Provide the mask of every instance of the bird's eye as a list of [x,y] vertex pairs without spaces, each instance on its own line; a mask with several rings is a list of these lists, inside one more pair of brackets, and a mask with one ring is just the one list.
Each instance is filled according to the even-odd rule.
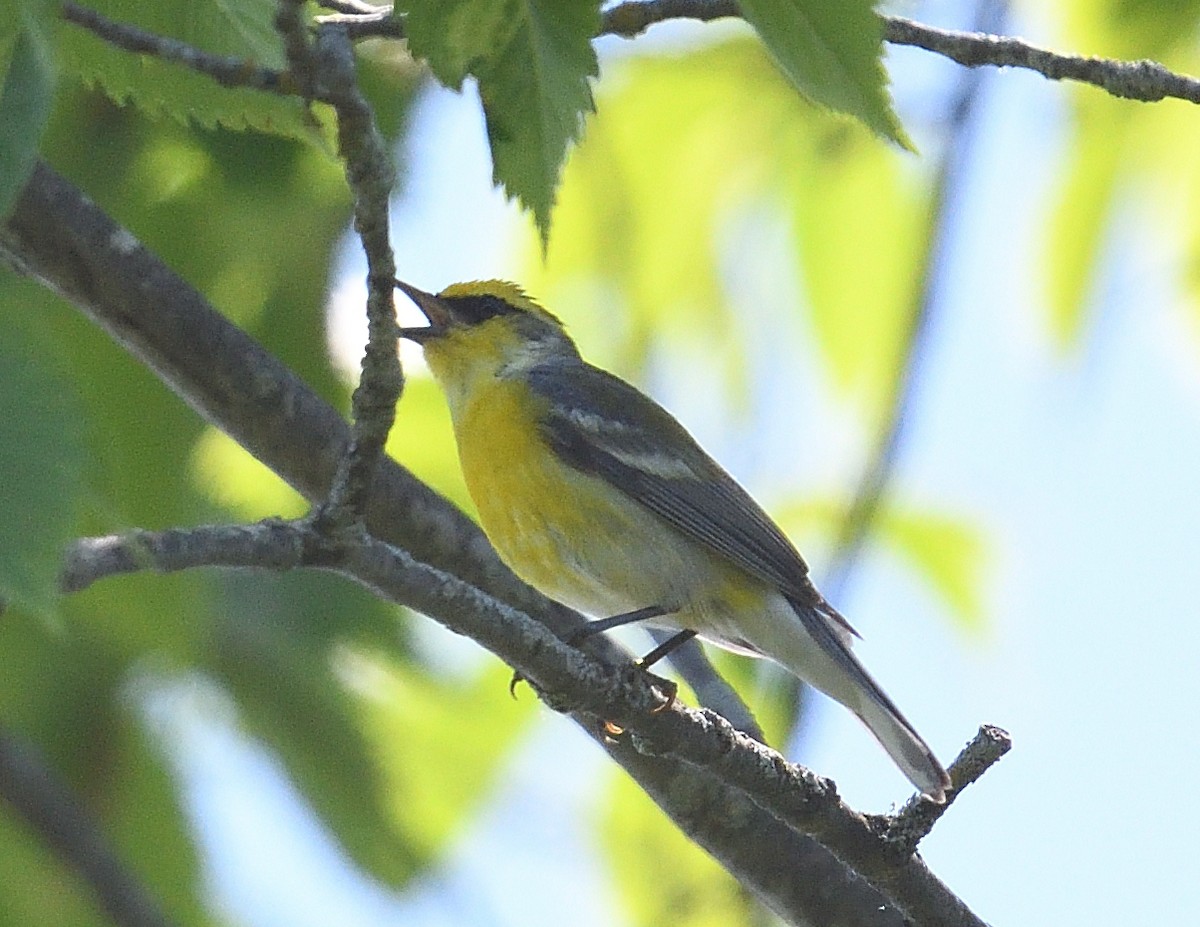
[[466,325],[475,325],[497,316],[505,314],[510,314],[516,311],[512,306],[502,299],[494,295],[488,294],[476,295],[450,298],[455,318]]

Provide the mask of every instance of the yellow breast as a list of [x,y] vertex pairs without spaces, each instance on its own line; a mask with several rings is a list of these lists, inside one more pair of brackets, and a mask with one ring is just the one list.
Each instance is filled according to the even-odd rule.
[[487,536],[505,563],[521,578],[550,597],[594,617],[606,617],[653,605],[670,606],[674,612],[659,624],[694,627],[716,641],[730,638],[723,621],[733,609],[727,594],[737,570],[601,480],[565,465],[540,437],[538,421],[542,408],[520,380],[497,379],[475,386],[468,400],[451,409],[464,477]]
[[567,471],[541,439],[536,420],[541,407],[531,400],[527,386],[517,381],[500,379],[474,393],[469,403],[454,416],[454,425],[464,477],[486,535],[509,566],[532,586],[549,591],[562,583],[564,540],[579,530],[578,499],[572,500],[574,474]]

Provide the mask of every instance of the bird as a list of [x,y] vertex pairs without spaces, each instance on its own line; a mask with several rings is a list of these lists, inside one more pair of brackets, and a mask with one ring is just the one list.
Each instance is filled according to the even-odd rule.
[[513,283],[494,280],[456,283],[433,295],[397,279],[394,285],[419,307],[429,325],[399,328],[399,336],[417,343],[448,404],[463,476],[483,530],[501,559],[523,580],[550,598],[596,619],[589,627],[604,629],[635,621],[677,633],[655,656],[692,635],[733,652],[772,660],[848,709],[862,721],[913,785],[933,802],[943,803],[951,780],[933,752],[851,651],[855,629],[816,589],[804,559],[772,519],[663,407],[622,379],[585,361],[561,322]]

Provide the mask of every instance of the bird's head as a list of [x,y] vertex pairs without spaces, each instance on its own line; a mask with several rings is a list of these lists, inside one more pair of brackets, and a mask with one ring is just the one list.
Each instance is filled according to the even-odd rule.
[[505,281],[482,281],[454,284],[434,295],[396,279],[395,285],[416,304],[429,321],[428,327],[400,328],[400,335],[421,344],[432,372],[445,387],[469,382],[480,376],[513,376],[536,364],[555,357],[578,357],[578,352],[559,320],[527,296],[519,286]]

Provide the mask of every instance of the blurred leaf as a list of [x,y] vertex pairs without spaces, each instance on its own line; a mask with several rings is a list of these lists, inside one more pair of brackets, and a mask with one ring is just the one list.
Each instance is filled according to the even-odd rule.
[[585,321],[570,320],[574,329],[618,330],[638,338],[652,330],[669,338],[688,337],[727,349],[733,324],[725,302],[717,241],[726,216],[748,202],[773,201],[819,114],[797,97],[763,51],[761,43],[745,37],[671,58],[643,57],[620,62],[598,117],[589,124],[587,144],[575,150],[568,164],[555,213],[555,232],[545,267],[532,266],[527,273],[530,287],[558,312],[572,305],[570,296],[585,292],[592,315]]
[[595,805],[603,811],[598,826],[612,876],[611,883],[632,924],[653,927],[670,923],[671,927],[733,927],[763,923],[762,908],[715,860],[688,839],[626,775],[612,775],[609,780],[608,794]]
[[[1176,0],[1068,0],[1063,4],[1064,44],[1087,54],[1129,59],[1152,58],[1172,66],[1171,61],[1176,54],[1194,55],[1193,35],[1200,22],[1200,6]],[[1126,102],[1121,105],[1143,108]],[[1089,94],[1100,92],[1085,88]]]
[[584,116],[594,108],[588,79],[598,74],[597,58],[590,42],[600,24],[597,0],[408,0],[406,26],[414,52],[428,59],[435,74],[446,84],[457,89],[468,72],[478,79],[494,166],[494,182],[532,212],[544,242],[549,235],[550,212],[567,149],[582,133]]
[[[1066,141],[1067,163],[1049,227],[1046,252],[1051,336],[1061,350],[1077,347],[1085,333],[1097,272],[1117,201],[1130,184],[1158,186],[1171,190],[1160,202],[1142,204],[1160,211],[1161,218],[1146,216],[1156,227],[1194,228],[1189,211],[1181,208],[1180,191],[1194,187],[1191,159],[1193,114],[1169,101],[1156,106],[1115,99],[1092,87],[1074,87],[1068,97],[1073,109],[1072,134]],[[1127,59],[1153,59],[1186,74],[1200,67],[1194,37],[1200,18],[1200,6],[1168,0],[1071,0],[1064,7],[1064,43],[1085,53]]]
[[[146,55],[135,55],[110,45],[78,26],[62,25],[60,59],[87,84],[97,84],[117,103],[133,102],[152,116],[166,115],[210,128],[220,125],[234,129],[253,129],[318,142],[320,131],[302,100],[261,91],[222,87],[210,78],[180,66]],[[240,0],[234,4],[220,0],[157,0],[151,4],[138,0],[83,0],[83,4],[108,18],[184,42],[210,54],[244,59],[254,66],[282,68],[285,63],[280,39],[273,26],[276,4],[270,0]]]
[[808,296],[817,341],[831,369],[834,384],[858,398],[874,419],[881,413],[891,375],[899,354],[908,312],[915,297],[917,262],[927,230],[926,191],[902,173],[895,154],[843,126],[827,126],[806,152],[808,162],[794,172],[788,200],[794,206],[803,284]]
[[208,924],[205,902],[205,885],[188,815],[184,811],[180,783],[176,781],[161,747],[153,741],[127,692],[114,707],[118,710],[108,741],[109,776],[103,801],[105,831],[130,870],[139,875],[172,922]]
[[513,701],[506,690],[511,670],[495,662],[468,685],[442,681],[414,667],[400,665],[383,653],[346,649],[339,659],[340,674],[359,696],[360,725],[372,745],[386,781],[390,820],[411,840],[420,856],[427,860],[438,854],[484,800],[520,732],[524,730],[538,703],[532,699]]
[[[983,600],[983,582],[987,561],[988,545],[983,531],[964,517],[919,509],[896,502],[886,502],[874,521],[873,539],[898,556],[926,583],[961,627],[977,633],[985,628],[986,615]],[[788,500],[771,510],[788,533],[815,533],[828,538],[836,536],[845,515],[845,506],[831,499]]]
[[85,460],[82,436],[85,421],[72,383],[52,369],[53,345],[47,338],[35,338],[20,326],[9,326],[0,345],[0,499],[0,598],[48,617],[56,610],[58,576],[66,543],[75,535],[82,491],[82,473]]
[[279,477],[222,431],[210,426],[199,439],[194,447],[193,470],[198,487],[224,508],[235,514],[237,520],[252,521],[272,516],[287,518],[300,517],[309,508],[306,500]]
[[962,627],[977,633],[984,629],[986,616],[983,601],[983,575],[987,560],[987,546],[981,530],[964,520],[944,515],[914,511],[899,511],[890,507],[882,514],[880,532],[885,543],[912,566],[916,574],[925,580]]
[[1119,180],[1126,175],[1129,133],[1134,128],[1133,111],[1126,103],[1105,100],[1081,101],[1063,170],[1064,179],[1056,195],[1057,202],[1047,227],[1049,242],[1046,252],[1048,285],[1049,329],[1056,346],[1063,350],[1078,346],[1085,332],[1086,312],[1092,305],[1092,286]]
[[78,927],[112,927],[112,919],[99,908],[89,887],[82,882],[74,871],[61,861],[40,835],[32,831],[7,803],[0,803],[0,927],[26,927],[33,924]]
[[888,79],[882,63],[882,22],[874,12],[874,0],[738,0],[745,18],[752,24],[784,73],[800,92],[818,104],[858,118],[878,134],[906,147],[912,148],[893,110],[887,88]]
[[460,470],[452,427],[444,396],[430,376],[410,375],[406,381],[404,393],[397,409],[396,422],[388,438],[387,452],[418,478],[468,512],[475,511]]
[[333,672],[332,657],[338,641],[366,640],[371,646],[396,645],[395,609],[381,603],[366,591],[328,574],[296,573],[275,577],[244,574],[226,575],[228,596],[208,664],[235,697],[244,726],[277,753],[300,790],[356,863],[386,883],[399,885],[411,876],[417,863],[411,835],[394,828],[390,815],[392,800],[368,738],[359,731],[356,701]]
[[[205,923],[197,855],[176,785],[123,692],[128,666],[123,655],[102,636],[86,626],[70,626],[71,634],[50,633],[19,611],[6,614],[0,654],[0,723],[34,745],[47,765],[65,780],[128,868],[149,885],[172,921],[184,925]],[[92,891],[73,870],[66,872],[48,848],[38,851],[31,845],[45,842],[44,834],[28,834],[28,845],[8,843],[9,828],[0,827],[0,842],[8,852],[0,853],[0,924],[10,923],[5,916],[47,900],[46,908],[30,921],[15,919],[11,923],[92,924]],[[19,878],[10,878],[10,866],[25,867]],[[48,879],[54,884],[53,899],[45,899]],[[95,923],[112,923],[102,916]]]
[[[570,318],[573,330],[599,329],[633,342],[651,332],[675,345],[686,340],[701,355],[722,359],[730,372],[745,369],[739,334],[743,321],[730,315],[723,244],[733,218],[766,212],[794,224],[818,345],[834,371],[834,382],[866,403],[872,402],[895,362],[902,321],[912,299],[913,257],[919,249],[927,207],[918,179],[904,173],[899,155],[853,124],[813,109],[798,98],[756,41],[742,37],[673,58],[636,58],[622,63],[597,117],[589,126],[587,143],[575,151],[566,170],[555,217],[555,233],[545,268],[531,267],[526,280],[557,311],[585,304],[593,314],[582,323]],[[763,312],[781,318],[793,310],[783,296]],[[763,285],[764,291],[788,292],[782,276]],[[732,392],[739,378],[731,372],[726,387]],[[709,360],[709,373],[722,373],[719,363]]]
[[[0,93],[0,219],[7,215],[33,169],[43,134],[50,116],[56,78],[52,44],[49,36],[52,5],[44,2],[22,5],[15,15],[18,29],[11,41],[11,54],[3,54],[10,40],[0,32],[0,73],[7,58],[7,68]],[[0,15],[14,15],[4,10]]]
[[[175,397],[151,374],[78,313],[42,287],[0,269],[0,328],[7,333],[8,344],[26,344],[27,363],[57,361],[58,378],[42,412],[70,400],[77,406],[78,418],[55,432],[55,440],[78,443],[79,486],[74,497],[74,516],[45,570],[55,580],[66,540],[78,536],[126,531],[134,527],[158,528],[212,521],[212,511],[186,484],[188,453],[194,436],[201,426],[194,413]],[[70,636],[93,633],[124,660],[154,651],[184,661],[194,658],[196,643],[207,634],[206,609],[210,601],[211,574],[190,572],[166,576],[142,574],[105,580],[84,592],[56,600],[61,624]],[[53,477],[64,461],[42,462],[41,478]],[[0,368],[0,384],[10,382],[10,372],[21,365],[6,364]],[[40,459],[29,447],[21,449],[20,459],[36,462]],[[68,500],[64,494],[43,511],[53,513]],[[0,474],[9,477],[9,464],[0,464]]]

